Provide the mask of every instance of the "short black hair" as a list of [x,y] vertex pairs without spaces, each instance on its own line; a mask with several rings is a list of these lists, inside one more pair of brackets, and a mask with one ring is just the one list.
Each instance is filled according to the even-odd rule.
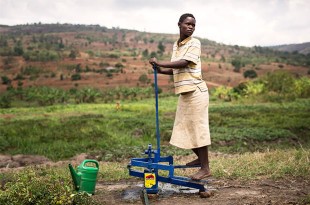
[[179,19],[179,23],[182,23],[187,17],[191,17],[195,19],[196,18],[192,15],[194,14],[186,13],[182,15],[181,15]]

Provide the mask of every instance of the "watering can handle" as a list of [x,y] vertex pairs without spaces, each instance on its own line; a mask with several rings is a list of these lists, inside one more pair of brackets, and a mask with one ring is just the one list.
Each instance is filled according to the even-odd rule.
[[99,168],[99,164],[98,161],[90,159],[87,159],[83,161],[82,166],[83,167],[85,167],[85,164],[88,163],[94,163],[95,164],[97,168]]

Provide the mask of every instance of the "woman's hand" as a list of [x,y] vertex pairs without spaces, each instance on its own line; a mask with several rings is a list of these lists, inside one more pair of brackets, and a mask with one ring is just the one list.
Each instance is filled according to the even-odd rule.
[[157,66],[158,66],[158,62],[156,58],[154,57],[152,57],[149,61],[150,64],[154,66],[154,65]]

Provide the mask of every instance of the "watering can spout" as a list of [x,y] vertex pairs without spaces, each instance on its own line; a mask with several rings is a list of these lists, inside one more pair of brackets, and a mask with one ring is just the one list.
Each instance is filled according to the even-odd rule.
[[69,168],[73,182],[75,190],[78,191],[80,186],[79,181],[80,181],[79,179],[80,177],[76,172],[71,164],[67,165],[69,166]]

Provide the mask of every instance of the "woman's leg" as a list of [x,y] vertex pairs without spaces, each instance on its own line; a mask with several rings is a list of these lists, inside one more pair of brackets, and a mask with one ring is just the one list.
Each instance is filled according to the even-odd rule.
[[192,179],[195,180],[200,180],[206,177],[211,176],[211,174],[209,166],[208,149],[208,147],[206,146],[198,148],[197,147],[198,154],[198,158],[201,164],[201,168],[198,172],[191,176]]
[[[199,160],[199,158],[196,159],[186,164],[186,166],[200,165],[201,164]],[[196,154],[197,158],[199,156],[198,153],[198,148],[195,148],[191,150]]]

